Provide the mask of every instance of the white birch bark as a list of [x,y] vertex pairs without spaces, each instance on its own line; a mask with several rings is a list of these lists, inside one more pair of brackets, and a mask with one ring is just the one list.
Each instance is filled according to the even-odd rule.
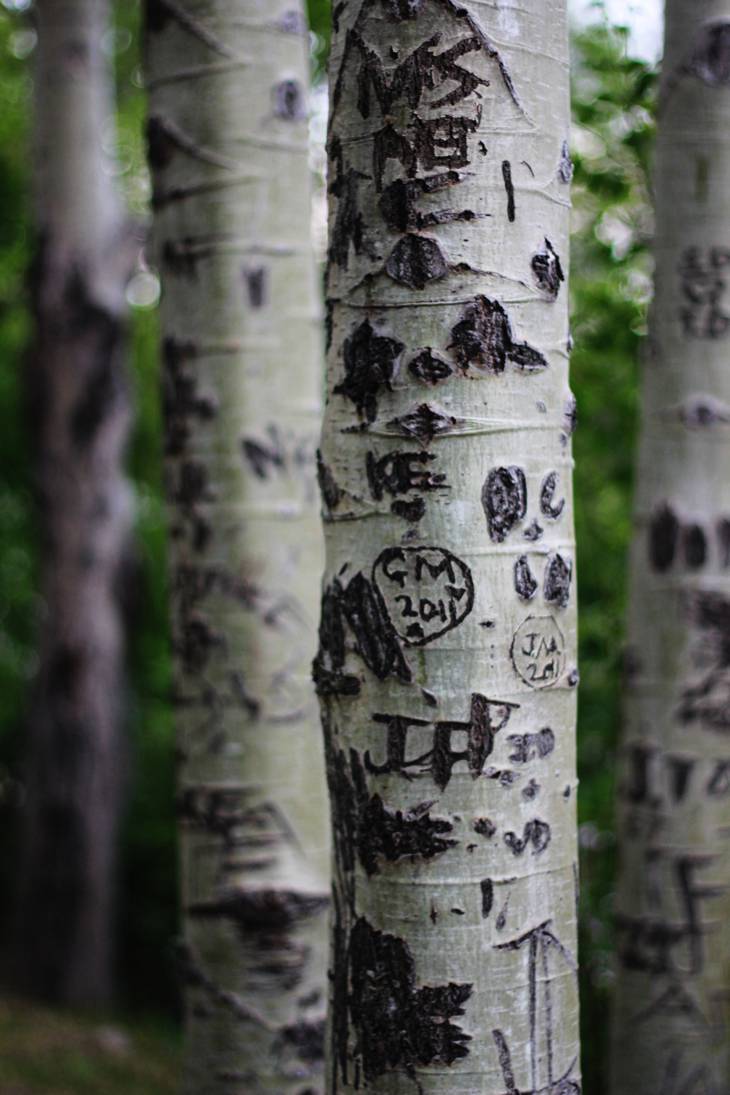
[[163,283],[162,322],[171,535],[171,586],[180,758],[184,942],[181,958],[187,981],[187,1040],[184,1091],[196,1095],[316,1091],[322,1070],[328,886],[322,747],[309,669],[316,642],[316,591],[322,563],[316,499],[315,455],[321,398],[321,324],[311,243],[306,107],[309,44],[301,6],[288,0],[157,0],[147,5],[149,152],[154,179],[155,236]]
[[730,344],[730,139],[726,125],[730,106],[730,3],[669,0],[666,11],[665,53],[655,170],[656,216],[656,274],[649,347],[642,385],[642,416],[632,557],[624,738],[619,779],[619,829],[621,865],[617,897],[617,990],[613,1036],[612,1091],[621,1095],[630,1090],[653,1095],[723,1095],[730,1087],[729,1029],[730,879],[730,646],[730,374],[727,361]]
[[320,476],[325,508],[327,559],[315,680],[321,697],[334,825],[335,869],[328,1077],[329,1092],[579,1093],[576,960],[575,720],[576,652],[570,437],[575,412],[568,384],[567,266],[570,165],[566,10],[563,2],[458,4],[450,0],[350,0],[335,8],[331,66],[328,304],[330,346]]
[[109,61],[102,46],[111,18],[106,0],[37,0],[34,10],[39,37],[34,69],[34,182],[36,250],[30,281],[34,333],[27,364],[42,550],[39,662],[29,713],[28,754],[19,875],[19,899],[14,958],[20,983],[26,991],[60,1002],[89,1005],[108,1000],[112,992],[116,842],[123,783],[124,645],[123,598],[128,595],[132,498],[122,467],[131,414],[125,368],[126,312],[125,290],[140,244],[123,211],[106,148],[113,143],[113,94]]

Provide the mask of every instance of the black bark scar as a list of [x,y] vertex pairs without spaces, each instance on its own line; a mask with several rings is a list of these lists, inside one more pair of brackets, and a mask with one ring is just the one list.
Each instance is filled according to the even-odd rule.
[[516,214],[514,189],[511,172],[511,163],[506,160],[502,162],[501,168],[507,199],[507,216],[510,223],[514,222]]
[[414,1077],[416,1065],[450,1065],[468,1055],[471,1036],[450,1020],[465,1013],[463,1006],[472,994],[472,984],[451,982],[445,985],[417,987],[414,960],[405,940],[377,930],[362,916],[356,922],[350,935],[349,946],[351,987],[349,1009],[356,1036],[355,1055],[360,1058],[365,1079],[370,1082],[392,1069],[400,1067],[410,1076]]
[[376,334],[368,319],[364,320],[344,342],[343,351],[345,379],[334,388],[334,393],[342,395],[354,402],[360,415],[370,422],[375,420],[377,413],[377,397],[382,386],[391,391],[397,368],[398,359],[404,348],[403,344],[397,340]]
[[502,373],[508,360],[521,369],[530,372],[545,368],[549,364],[541,353],[526,343],[518,343],[514,341],[510,320],[502,305],[483,296],[477,296],[474,301],[466,307],[462,319],[451,329],[452,340],[448,347],[460,367],[465,370],[471,365],[481,366],[496,374]]
[[532,270],[539,288],[553,300],[557,298],[561,284],[564,280],[564,274],[560,260],[549,239],[546,236],[544,249],[534,255],[531,261]]
[[482,505],[486,516],[489,535],[494,543],[502,543],[518,522],[522,520],[526,513],[526,482],[524,472],[517,465],[492,469],[483,485],[481,497]]

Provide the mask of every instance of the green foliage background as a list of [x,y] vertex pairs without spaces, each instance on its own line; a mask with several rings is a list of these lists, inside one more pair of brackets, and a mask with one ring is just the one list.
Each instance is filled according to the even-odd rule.
[[[575,440],[581,674],[579,746],[582,894],[581,945],[585,1091],[602,1095],[611,981],[611,895],[614,866],[613,805],[614,756],[620,716],[621,660],[633,452],[637,407],[637,376],[652,272],[647,247],[651,229],[647,174],[652,140],[655,72],[629,55],[627,29],[609,26],[599,15],[597,25],[573,36],[574,84],[574,233],[572,259],[573,388],[578,399],[579,425]],[[173,741],[166,614],[165,530],[161,491],[161,433],[154,307],[133,309],[132,374],[137,419],[127,465],[137,491],[137,530],[141,585],[130,649],[129,735],[131,758],[118,907],[119,969],[123,1003],[134,1010],[173,1010],[177,1004],[170,949],[176,928]],[[25,701],[34,665],[35,636],[44,612],[37,591],[37,533],[29,468],[34,435],[24,407],[23,362],[29,327],[24,277],[32,247],[28,156],[32,85],[33,26],[22,0],[1,0],[0,19],[0,358],[0,794],[0,939],[7,934],[13,874],[13,823],[21,797]],[[116,27],[108,42],[117,73],[120,181],[132,214],[145,218],[148,192],[142,138],[145,107],[140,68],[137,3],[121,0],[116,7]],[[310,0],[314,73],[321,79],[328,50],[329,0]]]

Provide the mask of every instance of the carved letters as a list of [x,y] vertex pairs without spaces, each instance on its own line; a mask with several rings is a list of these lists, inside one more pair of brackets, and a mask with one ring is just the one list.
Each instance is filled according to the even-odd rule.
[[565,640],[555,620],[549,616],[527,617],[515,633],[511,648],[512,662],[517,673],[530,688],[540,689],[554,687],[562,676],[565,666]]
[[[552,810],[565,808],[561,782],[556,794],[537,769],[555,761],[557,732],[539,722],[517,721],[518,703],[493,698],[475,683],[460,719],[447,718],[457,701],[450,676],[438,668],[461,657],[471,666],[481,636],[472,611],[491,612],[492,581],[511,583],[518,602],[543,603],[552,613],[525,618],[510,641],[500,629],[488,657],[512,682],[509,691],[573,686],[577,675],[566,673],[566,641],[555,620],[569,603],[573,576],[569,531],[561,535],[567,498],[556,467],[524,466],[511,463],[513,447],[486,474],[479,498],[462,491],[459,445],[470,463],[478,446],[470,436],[505,429],[505,399],[523,385],[546,389],[548,358],[535,340],[532,308],[551,309],[565,279],[560,257],[548,236],[531,232],[521,271],[500,267],[496,256],[474,268],[471,253],[458,253],[463,225],[490,216],[517,240],[531,200],[525,174],[538,175],[511,149],[483,141],[482,118],[495,119],[495,104],[508,119],[529,122],[499,51],[470,12],[451,0],[362,0],[356,9],[335,9],[348,27],[337,42],[329,144],[332,205],[329,282],[333,377],[328,390],[342,459],[333,441],[320,462],[320,481],[337,548],[325,591],[315,678],[325,714],[330,788],[335,808],[334,968],[332,982],[334,1079],[359,1090],[393,1068],[418,1085],[426,1065],[450,1066],[468,1055],[470,1038],[455,1022],[472,994],[469,983],[419,987],[418,950],[381,918],[372,924],[356,897],[372,875],[383,889],[394,876],[408,877],[412,860],[435,877],[461,855],[478,870],[479,854],[498,856],[503,873],[523,876],[532,857],[552,869],[558,831]],[[541,1005],[534,992],[555,955],[569,956],[546,921],[505,946],[529,957],[531,1074],[518,1090],[578,1095],[572,1065],[542,1068],[543,1045],[552,1046],[553,1031],[537,1032],[538,1015],[550,1013],[549,985]],[[473,887],[443,899],[436,890],[419,928],[490,920],[489,929],[502,933],[520,905],[496,889],[503,883],[498,866],[492,877],[472,874]],[[442,811],[457,785],[485,780],[496,798],[516,812],[485,817],[476,803],[461,815]],[[443,546],[426,531],[481,500],[487,532],[450,535]],[[490,183],[467,209],[467,171],[482,156]],[[570,178],[569,154],[557,141],[550,169],[554,190]],[[518,1091],[506,1041],[494,1034],[508,1092]],[[556,405],[553,451],[559,454],[573,416]],[[374,530],[375,557],[357,553],[360,527]],[[435,322],[403,324],[413,308],[433,306]],[[435,6],[440,16],[419,39],[419,15]],[[544,428],[532,399],[527,412]],[[480,393],[469,407],[467,385]],[[440,457],[456,453],[455,466]],[[478,622],[501,628],[503,620]]]
[[[366,769],[373,774],[398,774],[408,779],[410,772],[429,771],[437,787],[443,789],[449,783],[454,765],[464,760],[473,779],[482,774],[484,765],[493,750],[495,735],[508,724],[512,711],[519,705],[487,698],[475,692],[471,699],[471,716],[468,722],[445,721],[432,723],[428,720],[406,716],[374,713],[373,720],[387,728],[385,751],[385,760],[377,763],[367,751],[364,758]],[[408,752],[408,740],[411,733],[421,741],[425,733],[431,747],[424,750],[416,749],[415,757]],[[454,748],[457,735],[461,737],[462,748]]]
[[421,547],[416,548],[390,548],[381,553],[373,567],[373,580],[384,599],[398,635],[409,645],[420,646],[432,641],[447,631],[457,627],[473,609],[474,589],[470,569],[452,553],[439,548]]
[[730,318],[725,300],[727,288],[727,275],[730,264],[730,249],[723,247],[702,248],[690,247],[683,252],[678,271],[683,302],[680,312],[680,318],[684,335],[689,338],[706,339],[718,339],[726,336],[730,330]]

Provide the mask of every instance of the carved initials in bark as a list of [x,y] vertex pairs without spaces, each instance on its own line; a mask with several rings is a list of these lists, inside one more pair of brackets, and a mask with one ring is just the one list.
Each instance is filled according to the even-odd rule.
[[707,591],[695,594],[690,604],[690,614],[692,622],[697,630],[696,646],[698,663],[708,667],[697,682],[687,685],[683,690],[678,714],[681,720],[686,723],[697,721],[707,729],[726,734],[730,729],[730,599],[719,593]]
[[689,247],[683,253],[679,269],[680,282],[684,303],[679,312],[684,334],[689,338],[704,338],[717,339],[726,336],[730,331],[730,315],[721,306],[727,291],[727,278],[730,267],[730,249],[723,247],[708,248],[704,254],[701,247]]
[[[348,34],[341,73],[345,72],[350,51],[358,51],[360,62],[357,74],[358,93],[357,106],[362,118],[370,118],[373,93],[383,116],[392,115],[395,102],[404,101],[413,112],[421,105],[425,93],[442,87],[450,81],[457,86],[427,104],[434,109],[466,100],[478,87],[489,87],[488,81],[456,63],[459,58],[482,49],[478,36],[471,36],[440,52],[434,52],[441,41],[441,34],[436,33],[419,46],[387,76],[379,55],[366,44],[358,31],[354,30]],[[341,85],[339,81],[335,89],[335,100],[339,98]]]
[[[564,128],[544,96],[534,96],[529,116],[519,103],[504,61],[467,7],[445,0],[350,0],[338,10],[345,26],[333,45],[334,81],[329,137],[332,176],[343,180],[330,205],[330,222],[337,227],[344,206],[350,223],[329,269],[333,337],[323,451],[336,479],[323,484],[339,509],[327,526],[327,583],[344,587],[355,570],[376,590],[410,672],[336,682],[319,674],[329,746],[336,835],[335,909],[331,1009],[336,1062],[331,1091],[402,1087],[445,1092],[453,1087],[498,1090],[489,1032],[469,1025],[471,1057],[460,1067],[452,1050],[421,1052],[399,996],[401,947],[409,947],[425,980],[441,981],[446,945],[454,979],[471,980],[463,939],[522,932],[538,889],[547,916],[560,915],[560,932],[573,933],[563,894],[572,891],[573,848],[562,789],[575,786],[564,758],[543,709],[568,733],[574,673],[564,675],[567,647],[551,616],[526,623],[511,646],[503,627],[516,608],[511,581],[516,560],[522,596],[546,599],[555,617],[569,597],[571,548],[568,428],[563,270],[553,242],[566,240]],[[521,64],[534,13],[518,5],[508,13],[487,11],[513,64]],[[490,950],[479,986],[478,1014],[500,1007],[512,960]],[[563,979],[554,1000],[556,1058],[575,1040],[575,988]],[[495,762],[495,745],[519,705],[490,698],[489,681],[504,679],[526,698],[522,722]],[[550,55],[535,60],[563,90],[566,54],[553,31],[566,13],[551,6]],[[366,373],[341,363],[373,337],[388,340],[383,360]],[[578,1083],[551,1073],[532,1095],[575,1095]],[[369,940],[370,954],[355,971],[351,949],[358,930]],[[488,533],[470,527],[481,486]],[[459,812],[440,821],[433,802],[458,803]],[[345,657],[321,661],[323,668],[343,678]],[[416,893],[399,939],[407,886]],[[345,396],[360,413],[349,420],[336,396]],[[439,1011],[439,1039],[448,1031],[448,1015]],[[422,901],[427,881],[446,884]],[[529,688],[557,687],[555,694],[541,698]],[[425,1000],[419,999],[423,1027],[431,1022]],[[566,613],[565,631],[573,639],[573,613]],[[363,1020],[362,985],[372,1003]],[[533,858],[541,879],[526,880]],[[392,515],[420,524],[406,530]]]
[[415,490],[433,491],[449,489],[445,482],[446,474],[434,474],[425,466],[435,459],[435,454],[426,452],[391,452],[377,459],[373,453],[368,451],[366,461],[367,478],[374,498],[379,501],[385,492],[393,496]]
[[[448,785],[454,765],[462,760],[466,760],[471,777],[475,779],[482,775],[484,764],[493,751],[495,735],[507,725],[512,713],[519,705],[492,700],[475,693],[471,699],[471,716],[468,722],[447,721],[432,723],[427,720],[399,715],[373,714],[373,721],[387,726],[386,761],[377,765],[367,751],[364,757],[366,770],[372,774],[397,774],[407,778],[410,771],[429,771],[436,785],[442,790]],[[408,734],[413,730],[420,739],[424,731],[415,728],[427,728],[431,741],[431,748],[412,757],[406,756]],[[451,747],[454,734],[466,735],[466,748],[457,751]]]
[[577,973],[575,960],[553,931],[551,921],[547,920],[513,940],[496,946],[496,950],[520,951],[527,948],[527,998],[525,1009],[529,1015],[530,1084],[528,1089],[517,1086],[508,1043],[501,1030],[493,1030],[493,1035],[508,1095],[574,1095],[581,1095],[581,1083],[572,1077],[577,1061],[573,1059],[564,1072],[556,1077],[554,1055],[555,1033],[552,997],[555,975],[550,970],[550,958],[556,956],[561,959],[561,974],[566,964],[570,973]]
[[[728,885],[698,882],[696,872],[710,868],[718,857],[710,854],[676,855],[648,849],[645,853],[644,870],[642,874],[648,915],[637,916],[620,913],[616,918],[619,962],[624,968],[676,977],[696,976],[702,972],[707,957],[704,939],[710,928],[702,913],[702,903],[722,896],[728,892]],[[664,909],[666,895],[671,895],[677,907],[673,916]]]
[[373,580],[387,605],[397,633],[409,645],[422,646],[458,626],[471,612],[474,600],[474,589],[470,570],[464,563],[449,552],[439,548],[420,547],[416,548],[390,548],[381,553],[373,567]]
[[518,837],[516,833],[510,831],[504,834],[504,841],[515,856],[520,856],[524,853],[528,846],[532,846],[534,856],[545,850],[550,843],[551,833],[550,826],[538,818],[525,824],[522,837]]

